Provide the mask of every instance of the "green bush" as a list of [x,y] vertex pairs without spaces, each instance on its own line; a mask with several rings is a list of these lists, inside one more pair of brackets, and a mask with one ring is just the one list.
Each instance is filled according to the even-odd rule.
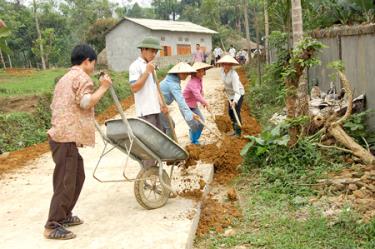
[[300,139],[292,148],[288,147],[289,137],[287,133],[288,124],[283,123],[275,127],[264,129],[262,133],[258,136],[246,136],[251,141],[242,149],[241,154],[244,158],[243,170],[245,173],[255,169],[259,169],[262,183],[267,185],[276,192],[293,195],[310,195],[313,190],[307,185],[315,183],[318,177],[325,171],[335,165],[333,162],[329,161],[317,146],[306,139]]

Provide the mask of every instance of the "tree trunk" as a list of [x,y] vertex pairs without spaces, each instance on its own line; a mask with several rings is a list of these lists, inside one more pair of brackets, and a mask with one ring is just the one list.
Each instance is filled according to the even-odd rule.
[[[246,37],[246,39],[249,43],[250,45],[250,33],[249,28],[248,11],[248,0],[243,0],[244,2],[243,8],[244,14],[244,22]],[[248,52],[250,52],[250,46],[248,49]]]
[[265,49],[266,63],[268,64],[270,63],[269,48],[269,20],[268,9],[268,5],[267,0],[264,0],[264,9],[265,27]]
[[[12,63],[11,58],[9,54],[7,54],[9,65],[10,68],[14,67],[12,65]],[[5,42],[6,47],[8,47],[8,49],[9,49],[6,39]]]
[[259,82],[260,86],[262,82],[261,76],[262,78],[261,71],[261,64],[260,47],[259,45],[260,41],[259,32],[259,28],[257,14],[257,7],[255,3],[254,8],[254,20],[256,32],[257,51],[257,59],[258,77]]
[[[39,23],[37,15],[37,9],[36,0],[33,0],[34,11],[34,15],[36,27],[38,38],[41,41],[42,41],[41,33],[39,25]],[[46,68],[45,60],[44,55],[44,51],[42,43],[40,42],[40,52],[42,67],[44,71]]]
[[[301,0],[291,0],[292,12],[292,19],[293,41],[293,47],[295,48],[303,37],[303,24],[302,11]],[[296,111],[297,115],[297,116],[308,115],[309,108],[308,103],[308,90],[306,78],[307,75],[306,70],[299,81],[298,90],[298,95],[297,93],[298,101],[298,107]]]
[[332,135],[336,140],[338,142],[353,152],[353,154],[363,160],[363,162],[367,164],[371,164],[375,163],[375,157],[368,151],[354,141],[353,138],[348,135],[343,129],[340,125],[334,125],[330,127],[329,127],[328,131],[330,135]]
[[6,66],[3,55],[1,48],[0,50],[0,58],[3,65],[3,68],[6,69]]

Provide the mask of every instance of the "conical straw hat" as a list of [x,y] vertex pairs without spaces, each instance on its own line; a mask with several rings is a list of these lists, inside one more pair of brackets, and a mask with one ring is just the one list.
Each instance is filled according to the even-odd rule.
[[188,64],[184,62],[181,62],[177,64],[168,71],[169,75],[171,73],[195,73],[196,71],[193,67]]
[[199,71],[197,70],[204,69],[208,69],[212,67],[212,66],[206,63],[200,62],[195,62],[192,67],[196,70]]
[[224,64],[222,63],[233,64],[237,65],[239,64],[233,57],[229,55],[226,55],[218,61],[217,60],[217,64]]

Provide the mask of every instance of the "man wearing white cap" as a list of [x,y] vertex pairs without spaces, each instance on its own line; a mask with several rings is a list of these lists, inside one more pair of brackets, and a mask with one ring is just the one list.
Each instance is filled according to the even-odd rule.
[[[160,84],[160,89],[164,97],[166,104],[169,105],[174,101],[176,101],[179,107],[180,111],[191,130],[191,132],[197,132],[200,128],[201,124],[197,121],[201,118],[191,110],[185,101],[182,92],[181,85],[181,80],[185,80],[189,74],[197,72],[197,71],[188,64],[184,62],[180,62],[171,69],[166,77]],[[162,114],[162,122],[165,130],[167,130],[168,135],[170,128],[168,124]]]

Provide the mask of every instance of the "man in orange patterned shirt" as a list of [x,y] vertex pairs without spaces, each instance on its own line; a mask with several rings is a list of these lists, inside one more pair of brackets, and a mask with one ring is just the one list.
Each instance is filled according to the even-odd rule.
[[51,128],[48,132],[48,137],[53,159],[56,165],[53,176],[53,196],[51,201],[48,220],[45,226],[44,236],[49,239],[70,239],[75,238],[75,234],[65,228],[71,226],[82,224],[84,220],[72,215],[72,211],[77,201],[83,185],[85,177],[83,160],[79,152],[77,147],[88,146],[94,146],[95,140],[94,107],[113,83],[107,74],[100,78],[100,87],[94,92],[94,85],[89,75],[93,73],[97,57],[96,53],[90,46],[83,44],[75,47],[72,52],[71,59],[72,67],[58,82],[55,87],[54,94],[51,106],[52,111]]

